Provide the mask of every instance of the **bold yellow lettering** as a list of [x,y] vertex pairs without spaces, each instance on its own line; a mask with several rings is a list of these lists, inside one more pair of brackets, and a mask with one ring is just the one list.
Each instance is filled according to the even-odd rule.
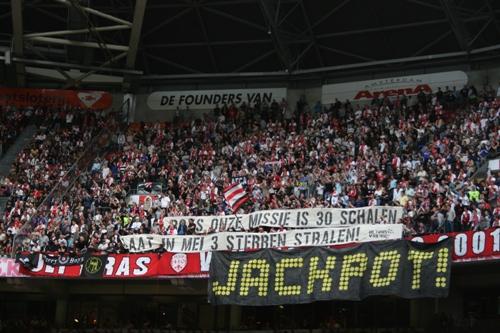
[[332,279],[329,274],[331,270],[335,267],[335,263],[336,257],[328,256],[326,260],[325,267],[324,269],[318,269],[319,257],[312,257],[310,261],[309,270],[308,281],[307,294],[311,294],[314,289],[314,285],[316,280],[321,279],[322,281],[322,287],[321,291],[326,292],[330,292],[332,285]]
[[339,285],[339,290],[348,290],[349,286],[350,279],[353,277],[362,277],[367,267],[368,258],[365,253],[356,253],[358,254],[345,255],[342,260],[342,266]]
[[[437,273],[441,273],[444,274],[447,272],[448,266],[449,249],[447,248],[443,248],[438,251]],[[435,283],[436,287],[441,288],[446,288],[447,284],[447,278],[443,276],[444,277],[436,277]]]
[[[240,296],[248,296],[250,287],[256,287],[258,290],[258,296],[267,296],[268,283],[269,273],[269,265],[265,259],[251,259],[243,266],[242,275],[240,289]],[[259,275],[254,277],[253,278],[252,273],[255,269],[259,271]]]
[[422,264],[424,260],[428,260],[432,258],[434,254],[433,252],[427,252],[415,250],[410,250],[408,256],[408,260],[412,261],[413,263],[412,289],[420,289],[421,275]]
[[213,284],[212,289],[215,295],[220,296],[228,296],[235,290],[237,278],[237,274],[240,262],[235,260],[236,261],[231,261],[229,270],[228,274],[227,283],[225,286],[220,284],[220,282],[216,281]]
[[[373,287],[384,287],[390,285],[396,278],[401,256],[396,249],[392,251],[387,251],[381,252],[377,255],[375,259],[372,267],[372,271],[370,281]],[[381,275],[382,266],[383,262],[388,260],[390,262],[388,271],[387,276],[383,277]]]
[[301,291],[301,285],[285,285],[285,270],[289,268],[298,268],[303,266],[303,258],[285,258],[281,260],[276,264],[275,289],[279,296],[283,296],[300,295]]

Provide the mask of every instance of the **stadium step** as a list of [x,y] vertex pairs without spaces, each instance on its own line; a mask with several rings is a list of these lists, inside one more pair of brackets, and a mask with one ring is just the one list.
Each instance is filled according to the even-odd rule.
[[16,157],[25,147],[31,140],[38,128],[34,125],[30,125],[21,133],[15,142],[7,151],[0,160],[0,177],[4,177],[8,175],[12,164],[15,161]]
[[3,215],[5,210],[6,205],[10,198],[8,197],[0,197],[0,215]]

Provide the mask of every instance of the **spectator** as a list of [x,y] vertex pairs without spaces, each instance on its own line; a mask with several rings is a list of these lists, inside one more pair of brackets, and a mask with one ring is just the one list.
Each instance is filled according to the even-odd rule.
[[[222,198],[223,188],[233,182],[238,181],[244,184],[251,196],[250,202],[242,208],[242,214],[263,209],[319,207],[360,207],[368,205],[399,205],[405,207],[404,230],[409,236],[424,233],[483,229],[498,224],[499,215],[489,203],[498,199],[498,180],[489,177],[485,183],[476,182],[471,176],[488,157],[498,153],[499,129],[499,108],[489,92],[479,92],[472,86],[459,90],[441,89],[433,96],[420,91],[414,103],[405,95],[398,99],[376,98],[370,105],[353,107],[349,101],[338,101],[327,110],[310,110],[304,96],[298,101],[294,113],[285,101],[241,106],[229,105],[216,106],[213,119],[187,121],[179,118],[177,123],[138,124],[116,134],[116,145],[103,156],[95,159],[87,172],[82,174],[63,200],[50,203],[47,209],[35,212],[37,205],[72,164],[97,130],[103,126],[103,120],[97,117],[87,120],[87,126],[80,126],[83,115],[76,112],[71,125],[46,127],[35,137],[38,147],[34,145],[20,155],[12,173],[3,185],[11,192],[12,205],[5,217],[12,234],[35,216],[40,217],[29,238],[41,247],[47,235],[50,240],[44,248],[80,251],[86,248],[123,252],[118,236],[134,233],[157,233],[165,235],[181,235],[194,234],[196,230],[193,220],[175,227],[166,217],[231,214],[231,210]],[[139,187],[157,198],[143,203],[126,203],[127,195]],[[159,193],[152,194],[154,184],[161,184]],[[261,227],[258,232],[271,231]]]

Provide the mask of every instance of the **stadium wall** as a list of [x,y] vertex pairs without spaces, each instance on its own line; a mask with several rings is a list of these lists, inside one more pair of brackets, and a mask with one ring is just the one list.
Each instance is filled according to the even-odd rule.
[[[286,94],[289,107],[295,109],[296,104],[299,99],[304,96],[310,108],[313,108],[317,101],[321,101],[322,91],[322,86],[318,80],[301,82],[297,81],[289,82],[281,81],[253,83],[203,84],[186,84],[155,86],[154,88],[145,86],[136,94],[136,108],[129,113],[129,120],[137,122],[140,121],[148,122],[163,121],[172,121],[176,116],[187,119],[198,118],[202,118],[205,113],[213,111],[212,107],[192,109],[194,108],[187,109],[181,106],[177,112],[173,106],[167,110],[163,109],[153,109],[148,101],[151,94],[159,92],[172,93],[184,91],[186,92],[201,91],[227,91],[236,89],[239,90],[252,92],[264,88],[268,89],[287,88]],[[431,71],[423,70],[399,71],[385,72],[384,74],[360,75],[356,75],[348,77],[331,77],[323,80],[322,84],[329,84],[388,78],[406,76],[438,73],[461,70],[467,74],[468,78],[468,84],[472,84],[480,90],[483,86],[488,85],[493,87],[493,89],[497,89],[500,84],[500,68],[498,67],[479,69],[474,70],[458,66],[452,67],[444,67]],[[123,101],[122,97],[117,97],[115,101]]]
[[[130,302],[135,302],[144,308],[139,312],[145,312],[152,318],[162,309],[182,309],[172,319],[175,326],[183,326],[183,313],[189,313],[189,321],[195,323],[198,329],[236,329],[241,327],[246,313],[252,311],[253,307],[213,305],[206,302],[207,279],[151,279],[119,280],[45,279],[12,278],[0,279],[0,298],[11,306],[3,308],[4,315],[22,314],[22,310],[34,301],[54,310],[46,315],[48,319],[52,319],[57,327],[71,327],[74,318],[81,318],[83,309],[92,305],[96,310],[97,319],[109,315],[123,321],[129,315],[138,312],[130,309]],[[323,308],[337,309],[346,308],[354,314],[353,320],[360,323],[360,327],[374,320],[373,327],[412,327],[422,332],[435,331],[435,318],[444,313],[458,323],[473,313],[477,322],[484,328],[483,332],[490,332],[500,324],[500,310],[497,299],[500,286],[498,279],[499,267],[496,261],[453,264],[449,297],[406,300],[395,297],[371,297],[362,302],[328,301],[309,304],[284,306],[287,311],[319,311]],[[278,314],[283,307],[263,307],[266,312]]]

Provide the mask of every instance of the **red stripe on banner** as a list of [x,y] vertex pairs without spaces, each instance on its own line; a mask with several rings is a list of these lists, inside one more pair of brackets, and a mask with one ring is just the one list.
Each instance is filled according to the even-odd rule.
[[[207,277],[211,255],[206,253],[175,253],[168,252],[161,254],[154,253],[134,254],[109,254],[106,265],[101,278],[108,279],[135,278],[168,277],[180,277],[184,276],[199,277]],[[53,267],[46,264],[41,259],[36,267],[29,269],[19,264],[19,273],[30,276],[47,277],[76,278],[81,276],[82,265],[64,266],[59,266]]]
[[[135,278],[182,278],[186,277],[195,278],[204,278],[208,277],[209,268],[212,252],[179,254],[167,252],[162,254],[151,253],[137,254],[108,254],[108,262],[101,278],[108,279]],[[500,228],[490,228],[482,231],[457,232],[446,234],[435,234],[406,238],[415,241],[426,243],[434,243],[445,237],[453,237],[453,245],[452,262],[479,261],[484,261],[496,259],[500,259]],[[50,266],[40,261],[37,266],[30,270],[9,258],[0,258],[0,277],[40,277],[63,278],[80,278],[81,265],[67,266]],[[357,245],[352,243],[343,245],[331,246],[335,248],[347,248]]]
[[245,196],[238,201],[232,206],[233,212],[236,212],[239,208],[242,205],[249,200],[249,197],[245,195]]
[[228,185],[228,186],[224,188],[223,192],[225,193],[229,191],[236,186],[240,184],[237,183],[232,183],[234,184]]
[[225,197],[228,202],[233,202],[239,200],[240,197],[245,195],[246,194],[244,190],[245,189],[239,188],[237,189],[236,189],[230,193]]
[[445,234],[434,234],[412,237],[411,240],[414,241],[426,243],[434,243],[443,238],[452,237],[454,242],[452,260],[455,262],[474,261],[478,260],[499,259],[500,257],[500,228],[491,228],[481,231],[474,231],[456,232]]
[[224,192],[224,196],[227,197],[229,197],[232,193],[242,190],[242,188],[240,184],[237,185],[231,188],[227,191]]

